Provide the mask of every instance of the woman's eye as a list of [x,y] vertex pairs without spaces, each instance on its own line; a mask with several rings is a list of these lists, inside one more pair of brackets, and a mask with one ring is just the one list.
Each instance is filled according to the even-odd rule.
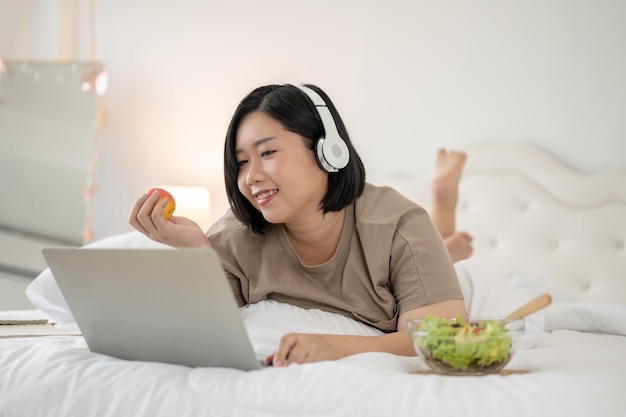
[[241,167],[245,165],[248,161],[246,160],[240,160],[238,161],[237,162],[238,166]]
[[268,156],[276,152],[273,150],[267,150],[269,151],[265,151],[261,152],[261,156],[263,157]]

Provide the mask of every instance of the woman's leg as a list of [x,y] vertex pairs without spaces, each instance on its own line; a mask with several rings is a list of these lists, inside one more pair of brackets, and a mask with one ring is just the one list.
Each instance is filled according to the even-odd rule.
[[430,214],[432,219],[445,241],[452,259],[455,262],[469,257],[473,250],[471,245],[472,239],[468,232],[456,232],[456,210],[458,202],[458,187],[467,156],[464,152],[439,149],[436,156],[435,171],[431,186],[431,195]]

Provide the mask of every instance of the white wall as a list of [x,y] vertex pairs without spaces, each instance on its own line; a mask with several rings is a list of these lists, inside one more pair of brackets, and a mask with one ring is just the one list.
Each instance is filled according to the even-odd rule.
[[[525,141],[541,145],[575,168],[590,172],[626,166],[626,24],[626,2],[619,0],[479,0],[397,0],[386,2],[374,0],[265,0],[200,1],[192,0],[101,0],[95,2],[95,58],[103,60],[109,69],[110,87],[103,101],[108,115],[101,137],[94,212],[94,229],[96,238],[128,230],[126,216],[135,199],[148,188],[156,184],[212,185],[217,212],[226,206],[221,196],[221,163],[223,139],[229,118],[241,97],[257,85],[272,82],[312,82],[322,87],[333,97],[370,172],[424,172],[429,169],[437,146],[462,147],[471,143],[489,141]],[[47,58],[36,45],[11,51],[2,40],[0,56],[22,58]],[[12,20],[1,12],[0,33],[16,29],[1,24]],[[13,0],[5,10],[10,13],[18,8]],[[46,0],[28,2],[45,8]],[[77,58],[85,58],[83,49],[77,48]],[[87,2],[76,0],[80,9]]]

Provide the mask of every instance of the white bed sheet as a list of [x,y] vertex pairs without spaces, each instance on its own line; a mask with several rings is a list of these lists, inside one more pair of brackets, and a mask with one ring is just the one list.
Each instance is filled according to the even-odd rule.
[[81,337],[54,337],[0,340],[0,413],[2,417],[33,416],[178,416],[288,416],[295,415],[318,416],[461,416],[466,417],[492,415],[517,416],[584,416],[623,417],[626,412],[626,397],[622,394],[626,381],[626,337],[565,330],[542,334],[534,349],[519,351],[507,368],[510,374],[475,377],[451,377],[430,374],[422,361],[416,357],[402,357],[380,353],[360,354],[337,361],[272,368],[251,372],[222,368],[193,368],[157,363],[128,362],[89,352]]

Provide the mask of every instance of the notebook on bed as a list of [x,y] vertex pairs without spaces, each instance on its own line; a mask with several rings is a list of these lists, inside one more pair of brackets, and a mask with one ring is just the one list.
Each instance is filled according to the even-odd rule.
[[264,365],[262,359],[256,357],[225,274],[216,253],[208,248],[178,249],[112,249],[44,248],[42,252],[91,351],[129,360],[166,362],[194,367],[230,367],[245,370],[259,369]]

